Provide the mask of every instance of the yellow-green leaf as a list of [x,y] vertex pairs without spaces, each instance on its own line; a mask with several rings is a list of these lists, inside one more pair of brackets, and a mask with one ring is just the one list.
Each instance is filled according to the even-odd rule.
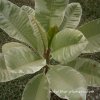
[[86,82],[83,76],[78,72],[72,68],[67,66],[58,65],[54,66],[53,65],[48,67],[50,67],[50,69],[47,74],[48,79],[50,83],[50,87],[54,93],[56,93],[59,97],[70,100],[86,100],[86,96],[87,86]]
[[26,46],[19,43],[13,42],[9,43],[8,43],[4,45],[2,49],[2,53],[0,55],[0,81],[2,82],[7,81],[11,81],[9,80],[15,79],[26,74],[30,74],[34,73],[38,71],[44,66],[46,65],[46,61],[43,59],[37,54]]
[[55,60],[60,62],[61,63],[66,63],[74,59],[81,54],[82,50],[85,49],[86,45],[87,45],[87,41],[83,34],[79,31],[78,30],[66,28],[66,29],[63,30],[56,34],[53,39],[51,45],[51,52],[52,58],[56,59]]
[[64,16],[65,8],[67,5],[69,0],[35,0],[35,12],[36,10],[35,14],[36,12],[36,17],[41,24],[46,30],[46,31],[50,30],[48,29],[55,26],[59,26],[60,25],[62,21]]
[[38,75],[32,78],[31,81],[29,81],[25,88],[24,92],[22,96],[22,99],[20,100],[50,100],[49,88],[49,84],[47,79],[45,75],[41,74],[39,75]]
[[66,9],[63,21],[61,25],[60,26],[60,30],[66,28],[76,28],[78,25],[80,21],[82,13],[82,9],[80,4],[78,3],[72,3],[68,4],[68,6],[66,8]]
[[84,53],[89,53],[100,52],[100,18],[95,20],[94,20],[79,27],[79,29],[85,36],[88,40],[89,42],[86,48],[83,52]]

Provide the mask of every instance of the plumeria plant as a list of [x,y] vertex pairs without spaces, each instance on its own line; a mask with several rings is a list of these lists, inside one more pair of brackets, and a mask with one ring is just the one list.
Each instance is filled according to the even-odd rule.
[[35,10],[30,7],[26,6],[19,7],[9,1],[5,0],[0,0],[0,28],[6,32],[9,36],[19,41],[20,42],[12,42],[4,44],[2,48],[2,53],[0,53],[0,81],[3,82],[10,81],[27,74],[32,74],[40,71],[40,73],[35,75],[27,84],[23,93],[21,100],[50,100],[50,92],[52,91],[58,96],[65,99],[72,100],[86,100],[87,86],[91,85],[94,86],[100,86],[100,64],[97,62],[90,59],[80,57],[79,55],[83,53],[89,53],[100,52],[100,19],[95,20],[79,27],[78,27],[82,14],[82,9],[80,3],[70,3],[69,5],[69,0],[35,0]]

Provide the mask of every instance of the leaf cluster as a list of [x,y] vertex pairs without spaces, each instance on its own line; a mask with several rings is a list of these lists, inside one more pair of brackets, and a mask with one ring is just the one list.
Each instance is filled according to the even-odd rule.
[[[95,20],[79,27],[78,27],[82,14],[82,9],[80,3],[71,3],[67,0],[35,0],[35,10],[29,6],[25,6],[19,7],[9,1],[5,0],[0,0],[0,28],[6,32],[9,36],[21,42],[13,42],[7,43],[2,46],[2,53],[0,53],[0,81],[3,82],[12,80],[17,78],[26,74],[31,74],[35,73],[41,69],[41,73],[37,75],[27,84],[22,97],[22,100],[50,100],[50,91],[52,91],[62,98],[72,100],[79,100],[81,99],[86,100],[87,85],[93,85],[100,86],[100,67],[99,63],[90,59],[82,58],[78,57],[82,53],[90,53],[99,52],[100,50],[99,34],[100,30],[99,26],[100,22],[100,19]],[[52,61],[56,61],[56,64],[53,64]]]

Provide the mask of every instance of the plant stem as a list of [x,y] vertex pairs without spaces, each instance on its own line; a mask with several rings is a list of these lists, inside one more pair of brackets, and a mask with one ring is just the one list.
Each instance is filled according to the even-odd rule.
[[44,54],[44,58],[46,59],[46,63],[49,64],[50,64],[50,51],[51,51],[49,47],[48,49]]
[[47,65],[45,67],[44,65],[44,70],[45,74],[48,72],[49,68]]
[[50,63],[50,51],[51,51],[49,47],[45,53],[44,52],[44,57],[46,60],[46,64],[48,65],[44,66],[45,70],[45,75],[48,71],[49,67],[48,66]]
[[46,58],[46,63],[49,64],[50,64],[50,51],[52,50],[48,49],[47,51]]

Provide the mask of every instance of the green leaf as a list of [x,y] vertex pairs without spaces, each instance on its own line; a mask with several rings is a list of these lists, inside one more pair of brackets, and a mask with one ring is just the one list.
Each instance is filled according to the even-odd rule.
[[63,21],[61,25],[60,24],[60,29],[67,28],[76,28],[78,25],[80,21],[82,13],[82,9],[80,4],[78,3],[72,3],[68,4],[68,6],[66,8],[66,9]]
[[77,59],[68,64],[69,65],[77,70],[84,75],[86,79],[89,86],[100,86],[100,63],[97,62],[93,60],[85,58],[77,58]]
[[[42,28],[41,26],[36,23],[34,23],[35,25],[34,30],[32,27],[30,23],[29,17],[27,13],[31,12],[29,13],[31,14],[29,15],[34,17],[34,11],[32,11],[30,12],[31,9],[29,8],[26,9],[24,6],[24,10],[20,8],[8,1],[4,0],[0,0],[0,28],[1,28],[11,37],[26,43],[27,44],[32,47],[33,47],[33,49],[37,51],[38,53],[39,51],[39,54],[43,56],[44,52],[44,49],[46,49],[47,45],[46,47],[47,40],[44,41],[44,38],[46,38],[46,36],[45,37],[41,37],[41,36],[43,33],[41,28]],[[45,43],[46,44],[44,48],[44,46],[43,43]],[[38,30],[38,34],[36,34],[37,32]],[[38,40],[39,38],[40,40],[40,41]],[[44,34],[46,35],[46,33]]]
[[59,26],[60,25],[62,21],[64,16],[65,8],[67,5],[69,1],[70,0],[35,0],[35,5],[36,17],[41,24],[46,30],[46,31],[50,30],[48,29],[55,26]]
[[48,43],[49,41],[48,45],[50,46],[47,47],[50,47],[53,37],[59,32],[59,30],[57,26],[53,26],[55,27],[50,28],[48,32]]
[[25,11],[27,14],[28,15],[36,16],[35,15],[35,10],[32,8],[28,6],[25,6],[25,5],[20,8]]
[[27,43],[27,44],[35,49],[37,48],[37,45],[35,36],[33,35],[33,31],[30,24],[29,19],[26,13],[21,9],[17,6],[10,2],[6,0],[0,0],[0,28],[6,32],[9,36],[23,42]]
[[17,78],[26,74],[30,74],[34,73],[38,71],[44,66],[46,65],[46,61],[43,59],[37,54],[30,49],[26,46],[19,43],[13,42],[9,43],[8,43],[3,46],[2,50],[2,54],[0,54],[0,80],[1,82],[8,81],[12,80],[13,79]]
[[37,45],[38,43],[37,48],[39,53],[42,54],[42,57],[48,48],[48,40],[47,35],[44,29],[40,24],[35,18],[36,17],[34,17],[30,15],[29,17],[30,19],[30,23],[33,29],[34,33],[33,33],[37,41]]
[[87,89],[85,88],[87,88],[85,79],[84,78],[81,74],[72,68],[67,66],[57,65],[55,66],[50,66],[49,65],[50,69],[47,74],[48,79],[50,83],[50,87],[54,93],[56,93],[59,97],[70,100],[86,100],[86,93]]
[[85,36],[88,40],[89,42],[86,49],[82,52],[85,53],[87,53],[100,52],[100,19],[97,19],[95,20],[81,26],[80,28],[79,26],[79,30],[82,31]]
[[[44,29],[36,19],[35,17],[35,13],[34,9],[33,9],[30,7],[26,6],[22,6],[22,9],[26,12],[29,17],[31,26],[32,26],[34,33],[33,33],[37,41],[37,45],[38,43],[37,48],[39,53],[43,55],[44,51],[46,51],[48,47],[48,42],[47,35]],[[43,49],[43,47],[44,47],[44,48]]]
[[66,63],[74,59],[81,54],[82,50],[85,49],[86,45],[87,45],[87,41],[83,35],[80,31],[73,29],[69,29],[67,28],[63,30],[56,34],[53,39],[51,45],[52,58],[61,63]]
[[50,100],[49,89],[49,84],[47,79],[45,75],[41,74],[37,76],[36,76],[26,85],[22,98],[22,100]]

